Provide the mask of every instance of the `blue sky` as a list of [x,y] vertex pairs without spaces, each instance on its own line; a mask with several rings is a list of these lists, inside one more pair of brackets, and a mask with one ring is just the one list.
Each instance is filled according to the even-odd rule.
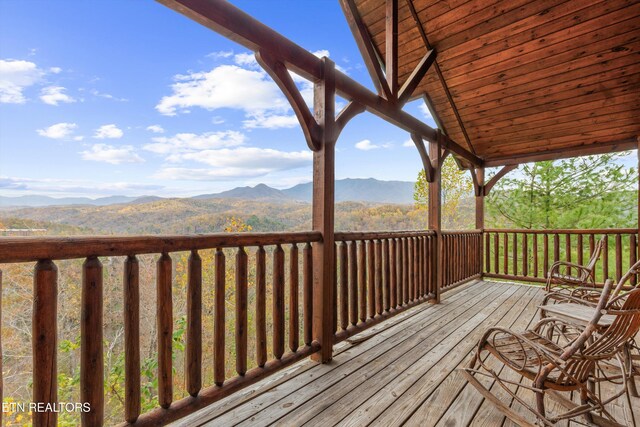
[[[0,195],[44,194],[56,197],[73,195],[95,197],[118,194],[129,195],[191,196],[261,182],[281,189],[312,180],[311,156],[292,111],[273,82],[255,63],[251,52],[154,1],[0,0]],[[233,1],[236,5],[312,52],[330,56],[342,70],[369,88],[373,87],[337,1],[273,1]],[[337,146],[336,178],[374,177],[380,179],[414,180],[421,166],[418,155],[406,133],[366,112],[352,121],[343,132]],[[413,102],[404,109],[435,127],[421,102]],[[305,97],[311,100],[311,87],[301,79],[296,79]],[[327,31],[310,30],[320,21],[332,23]],[[625,162],[635,166],[634,155]]]
[[[116,194],[135,195],[187,196],[264,182],[280,189],[311,180],[311,156],[291,109],[273,82],[256,64],[251,52],[153,1],[0,1],[0,192],[4,195],[43,194],[54,196],[79,195],[93,197]],[[281,1],[239,1],[235,4],[312,52],[329,55],[341,69],[360,82],[372,88],[370,80],[337,1]],[[345,128],[338,144],[336,177],[374,177],[380,179],[414,180],[421,165],[415,148],[403,146],[409,138],[406,133],[369,114],[362,114]],[[405,109],[434,126],[424,109],[416,102]],[[322,20],[333,23],[329,32],[307,31]],[[307,100],[311,98],[311,86],[300,79],[296,79]]]

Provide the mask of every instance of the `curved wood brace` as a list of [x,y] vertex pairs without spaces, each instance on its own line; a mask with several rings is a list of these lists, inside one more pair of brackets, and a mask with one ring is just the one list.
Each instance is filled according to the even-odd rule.
[[403,105],[412,97],[415,90],[417,88],[431,66],[435,62],[436,56],[436,50],[431,48],[415,68],[409,77],[400,89],[398,96],[398,104]]
[[435,177],[434,168],[432,164],[428,154],[423,140],[418,134],[412,133],[411,137],[420,155],[425,173],[425,175],[427,182],[433,182]]
[[257,61],[265,70],[275,82],[281,90],[289,102],[295,113],[301,126],[306,140],[309,147],[312,151],[318,151],[320,148],[321,129],[319,125],[308,107],[285,65],[270,54],[263,51],[258,51],[255,55]]
[[517,168],[519,166],[517,165],[509,165],[505,166],[499,171],[485,184],[483,188],[484,196],[488,196],[491,190],[496,183],[509,172]]
[[469,169],[472,177],[474,189],[475,196],[478,197],[482,195],[483,195],[483,187],[479,182],[477,177],[477,173],[475,167],[472,167]]
[[361,104],[354,101],[350,101],[347,106],[342,109],[336,118],[336,134],[337,132],[336,139],[348,122],[352,119],[357,115],[365,111],[365,107]]

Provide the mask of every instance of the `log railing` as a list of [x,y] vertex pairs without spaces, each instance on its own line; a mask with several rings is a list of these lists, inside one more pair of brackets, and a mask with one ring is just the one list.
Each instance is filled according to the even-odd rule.
[[336,306],[334,324],[336,342],[341,341],[397,313],[424,301],[431,295],[435,295],[435,279],[432,254],[435,250],[436,234],[430,230],[419,232],[409,232],[335,233],[337,263],[335,284]]
[[[58,268],[68,277],[67,270],[74,266],[82,271],[80,306],[71,308],[80,314],[80,399],[92,409],[79,415],[83,426],[99,426],[105,423],[105,359],[106,315],[104,298],[106,286],[122,288],[117,306],[124,330],[123,425],[160,425],[173,421],[253,383],[277,370],[319,351],[322,344],[313,340],[313,294],[314,278],[312,255],[316,243],[322,240],[319,232],[293,233],[249,233],[183,236],[82,237],[36,237],[0,238],[0,264],[33,263],[33,311],[32,315],[33,401],[46,405],[58,400]],[[406,232],[361,232],[335,233],[336,250],[333,311],[334,344],[341,341],[385,319],[427,300],[436,300],[439,294],[480,275],[482,241],[480,231],[454,232],[410,231]],[[145,300],[156,305],[150,310],[155,319],[152,354],[157,366],[157,408],[149,410],[149,402],[142,400],[141,377],[141,326],[143,299],[151,289],[154,294]],[[175,334],[180,314],[185,312],[184,383],[177,382]],[[33,425],[52,426],[58,422],[56,412],[33,412]],[[122,268],[122,280],[108,275],[115,268]],[[186,272],[180,277],[185,288],[176,288],[178,271]],[[155,275],[146,267],[155,262]],[[213,360],[210,365],[204,365],[205,355]],[[206,306],[203,297],[205,293],[210,296]],[[187,302],[178,307],[176,301]]]
[[[157,425],[169,422],[203,407],[319,350],[319,344],[311,339],[312,300],[312,244],[322,238],[315,232],[269,234],[229,234],[198,236],[76,237],[4,238],[0,240],[0,263],[35,262],[32,333],[33,339],[33,401],[46,405],[57,402],[57,335],[58,260],[83,259],[81,304],[80,399],[90,406],[90,411],[81,413],[82,426],[98,426],[104,424],[103,265],[100,258],[122,257],[123,267],[123,307],[125,367],[124,423],[139,425]],[[157,392],[159,408],[141,415],[140,354],[140,273],[138,255],[157,254],[156,292]],[[185,360],[186,398],[174,400],[173,332],[174,324],[172,282],[175,271],[175,252],[190,252],[187,262],[187,314]],[[214,325],[202,325],[202,288],[214,289]],[[267,257],[272,263],[272,313],[270,337],[272,348],[268,350],[266,309]],[[225,349],[225,316],[230,310],[235,319],[234,360],[227,360]],[[203,384],[202,352],[212,345],[214,350],[214,384]],[[255,263],[255,313],[248,317],[248,275],[250,259]],[[255,318],[256,344],[254,369],[248,369],[248,321]],[[33,412],[33,426],[53,426],[57,424],[57,412]],[[234,265],[234,304],[231,308],[225,296],[227,286],[227,267],[230,262]],[[215,249],[212,265],[203,265],[199,250]],[[203,343],[203,328],[212,326],[214,343]],[[203,283],[204,268],[215,270],[214,283]],[[228,364],[235,364],[235,377],[226,375]],[[288,286],[289,301],[285,301],[285,286]],[[298,325],[301,311],[304,325]],[[285,248],[289,262],[285,266]],[[302,304],[298,299],[302,289]],[[289,342],[285,350],[285,336]]]
[[[545,282],[549,268],[555,262],[559,260],[582,264],[587,263],[598,240],[605,236],[605,244],[595,270],[596,283],[602,283],[608,278],[619,280],[629,267],[638,260],[637,229],[547,230],[507,229],[484,229],[484,276],[505,279],[534,282]],[[631,278],[634,286],[637,282],[637,278]]]
[[482,238],[482,232],[479,230],[472,230],[468,231],[442,231],[442,284],[441,291],[443,292],[465,283],[470,280],[481,276],[482,270],[481,260]]

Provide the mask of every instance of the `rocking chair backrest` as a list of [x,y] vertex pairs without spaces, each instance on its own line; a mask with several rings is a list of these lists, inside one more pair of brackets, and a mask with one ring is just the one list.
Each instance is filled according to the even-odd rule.
[[602,251],[605,241],[607,238],[606,234],[597,242],[594,248],[594,250],[588,263],[585,267],[590,271],[593,271]]
[[607,314],[615,315],[615,319],[611,325],[601,334],[595,342],[587,347],[582,353],[596,358],[600,356],[605,357],[609,354],[616,352],[632,338],[637,334],[640,327],[640,287],[629,292],[618,296],[614,298],[609,302],[608,307],[614,307],[621,306],[621,308],[606,309]]

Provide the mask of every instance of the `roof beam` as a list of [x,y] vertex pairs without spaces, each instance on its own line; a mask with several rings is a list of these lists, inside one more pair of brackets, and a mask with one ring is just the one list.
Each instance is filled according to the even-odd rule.
[[[269,53],[290,70],[313,82],[318,82],[322,77],[321,60],[314,55],[226,1],[218,0],[156,0],[161,3],[255,52],[262,50]],[[426,140],[432,142],[437,138],[436,130],[400,109],[397,105],[372,92],[348,76],[336,70],[336,90],[338,95],[361,104],[370,112],[410,133],[416,133]],[[483,165],[483,160],[446,136],[442,141],[444,147],[475,165]]]
[[613,153],[623,151],[637,149],[637,143],[635,138],[630,138],[619,141],[596,143],[581,147],[573,147],[569,150],[565,149],[559,149],[546,151],[534,154],[527,154],[512,156],[507,156],[500,158],[494,158],[484,162],[484,167],[491,167],[526,163],[550,160],[557,160],[582,156]]
[[409,77],[402,86],[398,94],[398,104],[402,106],[409,100],[413,93],[420,83],[435,60],[436,58],[436,53],[435,49],[430,49],[427,53],[415,68]]
[[[462,120],[441,70],[438,64],[434,62],[434,68],[456,118],[465,139],[470,150],[475,154],[475,152],[467,132],[464,124]],[[410,11],[425,45],[427,49],[431,50],[433,49],[429,42],[423,27],[412,0],[406,0]]]
[[398,0],[386,0],[385,40],[385,48],[386,52],[385,59],[386,77],[387,83],[394,98],[397,99],[398,91]]
[[384,74],[381,61],[372,41],[368,30],[362,20],[354,0],[340,0],[344,15],[355,39],[373,83],[379,95],[383,96],[386,100],[392,100],[393,98]]

